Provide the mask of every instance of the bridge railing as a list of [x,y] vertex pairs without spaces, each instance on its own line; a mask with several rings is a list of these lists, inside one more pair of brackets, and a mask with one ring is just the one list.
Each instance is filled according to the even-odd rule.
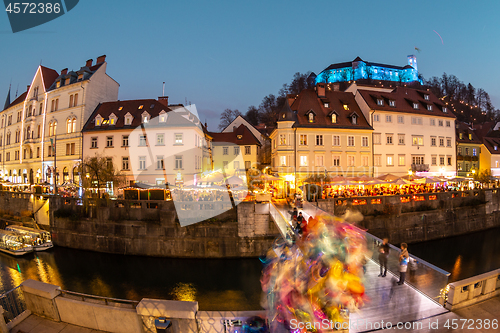
[[447,292],[445,307],[450,310],[454,310],[500,295],[500,269],[495,270],[469,278],[451,283],[449,285],[449,289]]
[[272,218],[276,224],[284,240],[289,240],[291,236],[293,233],[291,224],[289,222],[275,206],[272,202],[269,205],[269,212]]
[[21,288],[18,286],[11,290],[4,293],[0,295],[0,305],[3,309],[3,314],[0,314],[3,318],[9,329],[13,327],[17,322],[25,318],[26,304],[25,299]]
[[[409,246],[410,257],[416,261],[416,265],[408,265],[406,276],[406,282],[423,293],[436,302],[443,304],[445,292],[448,284],[449,273],[426,261],[411,254],[411,246]],[[370,252],[370,258],[378,264],[379,247],[382,242],[381,239],[361,229],[358,230],[365,235],[367,243],[367,247]],[[389,243],[390,249],[387,267],[390,272],[399,277],[399,256],[402,250]],[[334,217],[311,203],[305,202],[302,210],[305,214],[316,217],[322,216],[328,219]]]

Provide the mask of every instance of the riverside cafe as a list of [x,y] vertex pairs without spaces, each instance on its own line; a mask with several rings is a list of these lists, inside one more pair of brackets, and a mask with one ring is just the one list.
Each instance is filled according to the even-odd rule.
[[298,188],[298,193],[303,195],[307,199],[315,198],[324,199],[328,198],[362,196],[389,195],[394,195],[414,193],[428,193],[441,191],[460,190],[464,190],[472,188],[479,185],[470,179],[463,177],[446,178],[432,177],[422,177],[414,175],[409,175],[400,177],[390,174],[386,174],[375,178],[366,176],[356,177],[349,177],[337,176],[320,183],[318,182],[308,182]]

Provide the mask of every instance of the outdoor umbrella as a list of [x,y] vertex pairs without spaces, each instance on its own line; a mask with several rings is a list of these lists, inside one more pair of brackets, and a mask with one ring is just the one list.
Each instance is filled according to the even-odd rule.
[[216,182],[214,183],[220,182],[224,180],[224,177],[222,173],[218,171],[216,171],[202,177],[202,181],[205,182]]
[[227,184],[232,185],[243,185],[244,183],[244,181],[240,178],[236,176],[232,176],[226,180]]
[[378,177],[377,178],[377,179],[381,180],[390,181],[394,181],[401,177],[399,177],[395,175],[391,174],[384,174],[386,175],[382,175]]

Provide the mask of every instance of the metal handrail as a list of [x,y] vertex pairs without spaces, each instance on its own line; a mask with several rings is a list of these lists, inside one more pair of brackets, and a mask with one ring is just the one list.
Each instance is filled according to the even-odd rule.
[[138,301],[130,300],[114,298],[101,296],[87,294],[75,292],[73,291],[61,290],[61,294],[64,295],[64,294],[68,295],[77,296],[82,298],[82,301],[85,301],[86,298],[91,299],[101,300],[105,302],[106,305],[108,305],[108,302],[118,303],[129,304],[134,306],[135,308],[140,302]]
[[12,292],[21,287],[21,285],[18,285],[18,286],[0,295],[0,298],[7,296],[8,294]]

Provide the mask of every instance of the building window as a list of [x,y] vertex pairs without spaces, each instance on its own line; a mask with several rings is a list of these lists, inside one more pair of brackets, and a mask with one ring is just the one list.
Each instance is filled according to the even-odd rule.
[[245,155],[250,155],[251,153],[251,146],[245,146]]
[[314,115],[311,111],[308,115],[308,119],[309,123],[313,123],[314,121]]
[[472,156],[477,156],[477,148],[472,148]]
[[228,155],[228,147],[223,147],[223,155]]
[[164,157],[162,156],[156,156],[157,158],[157,164],[156,168],[159,170],[163,170],[164,168]]
[[316,145],[318,146],[322,146],[323,144],[323,135],[316,135]]
[[128,115],[126,115],[125,118],[125,125],[131,125],[132,121],[132,116]]
[[305,134],[301,134],[299,137],[299,145],[304,146],[308,145],[307,144],[307,135]]
[[122,157],[122,170],[129,170],[129,157]]
[[377,99],[377,105],[379,106],[383,106],[384,104],[382,99]]
[[380,120],[380,118],[378,114],[375,114],[373,117],[374,122],[379,122]]
[[352,115],[352,119],[350,120],[352,120],[352,124],[355,125],[357,124],[357,116],[356,115]]
[[452,158],[453,157],[449,156],[447,158],[447,165],[450,166],[452,165]]
[[355,165],[355,156],[353,155],[348,155],[347,158],[348,167],[354,167]]
[[175,169],[182,169],[183,167],[183,157],[181,156],[175,156]]
[[[451,125],[450,121],[446,121],[446,127],[451,127]],[[471,137],[470,140],[472,140]]]
[[424,95],[424,99],[427,100],[429,100],[429,95]]
[[445,164],[445,157],[444,156],[440,156],[440,166],[444,166]]
[[398,116],[397,119],[399,124],[403,124],[404,122],[404,116]]
[[346,104],[343,105],[344,110],[348,111],[349,110],[349,106]]
[[229,162],[227,161],[223,161],[223,164],[222,169],[224,170],[228,169]]
[[458,150],[457,154],[459,155],[462,155],[462,147],[457,147],[457,152]]
[[75,155],[75,145],[76,147],[75,143],[69,143],[67,144],[66,145],[66,153],[67,157],[69,155]]
[[164,134],[162,133],[158,133],[160,134],[157,134],[156,138],[157,140],[156,145],[161,146],[165,145],[164,138]]
[[389,103],[389,104],[391,107],[395,107],[395,101],[394,100],[390,100]]
[[381,134],[379,133],[374,133],[373,136],[373,144],[381,144]]
[[122,147],[128,147],[129,145],[129,136],[127,135],[123,135],[122,138]]
[[447,107],[443,107],[442,110],[443,113],[447,113]]
[[175,144],[178,145],[182,145],[183,143],[183,135],[182,133],[179,133],[175,134]]
[[419,109],[419,107],[418,103],[413,103],[413,108],[415,109]]
[[300,156],[300,166],[308,166],[308,156],[304,155],[302,156]]
[[442,128],[443,124],[443,120],[439,120],[438,122],[438,126],[441,126]]
[[469,156],[469,149],[467,146],[465,149],[465,155],[468,156]]
[[96,137],[92,137],[91,140],[91,148],[98,148],[98,140],[97,142],[98,138]]
[[386,144],[388,145],[392,145],[393,143],[393,134],[386,134]]
[[424,156],[412,156],[412,160],[413,164],[419,165],[424,164]]
[[435,119],[430,119],[430,124],[431,126],[435,126]]
[[360,156],[362,157],[362,166],[367,167],[369,166],[369,156],[365,155]]
[[106,145],[107,148],[113,147],[113,136],[107,136]]
[[411,120],[412,125],[422,125],[422,118],[420,117],[412,117]]
[[48,157],[50,157],[54,156],[54,146],[50,145],[48,147]]
[[404,166],[406,165],[405,156],[406,155],[398,155],[398,165],[400,166]]
[[355,146],[355,140],[354,136],[348,136],[348,146],[351,147]]
[[386,115],[385,117],[386,123],[392,123],[392,115]]
[[333,144],[331,145],[336,146],[340,146],[340,136],[338,135],[333,135]]
[[457,169],[458,171],[462,171],[462,163],[458,163],[457,165]]
[[287,162],[286,164],[287,159],[286,156],[280,156],[280,165],[282,166],[286,166]]
[[240,161],[233,161],[233,168],[234,170],[238,170],[240,169],[239,162]]
[[332,123],[337,123],[337,116],[334,112],[331,116],[331,119]]
[[432,105],[427,105],[427,109],[428,111],[432,111],[433,110]]
[[282,134],[280,134],[280,145],[286,145],[286,135]]
[[329,103],[325,102],[324,105],[325,108],[328,108],[329,107]]
[[374,155],[374,166],[380,167],[381,165],[382,167],[382,155]]
[[36,152],[36,157],[39,158],[40,158],[40,147],[37,147]]
[[431,137],[431,146],[436,146],[436,137]]
[[143,134],[139,135],[139,146],[146,146],[147,144],[147,136],[145,135],[141,135]]
[[362,147],[368,147],[368,137],[362,137]]
[[237,156],[240,154],[240,148],[239,146],[235,146],[234,149],[234,155]]
[[322,155],[316,155],[316,167],[319,167],[324,166],[324,156]]
[[139,170],[146,170],[146,156],[139,156]]
[[439,138],[440,147],[444,147],[444,138],[442,137]]
[[338,155],[333,155],[332,158],[332,165],[338,167],[340,166],[340,156]]
[[394,155],[386,155],[386,158],[387,166],[393,166],[394,164]]
[[55,121],[51,121],[49,124],[49,136],[53,136],[56,135],[57,131],[57,122]]
[[245,169],[247,170],[251,169],[251,161],[245,161]]
[[437,166],[437,157],[436,155],[432,155],[431,158],[431,165],[435,166],[436,164]]
[[405,134],[398,134],[398,144],[401,145],[405,145]]
[[417,146],[423,146],[423,136],[412,136],[412,145]]

